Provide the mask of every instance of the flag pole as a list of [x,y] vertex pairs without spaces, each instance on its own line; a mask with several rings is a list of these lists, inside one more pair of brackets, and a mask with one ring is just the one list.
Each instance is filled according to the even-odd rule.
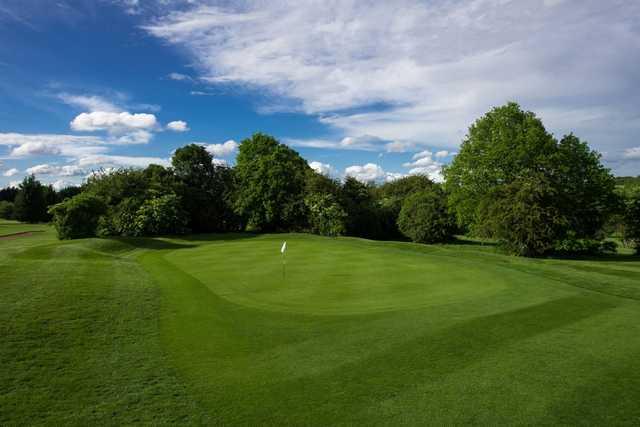
[[287,245],[285,240],[281,248],[282,260],[282,271],[283,281],[285,280],[286,276],[286,251]]

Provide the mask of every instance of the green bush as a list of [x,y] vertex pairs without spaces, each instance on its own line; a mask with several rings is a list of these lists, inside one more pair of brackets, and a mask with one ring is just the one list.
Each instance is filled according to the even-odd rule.
[[59,239],[74,239],[95,236],[99,219],[106,211],[106,206],[102,199],[92,194],[86,193],[82,193],[74,197],[66,200],[53,206],[49,209],[49,213],[53,216],[53,220]]
[[308,210],[309,225],[312,232],[318,234],[328,236],[336,236],[344,234],[346,229],[345,222],[347,215],[338,203],[333,195],[329,194],[311,194],[304,200]]
[[414,242],[425,243],[433,243],[444,242],[451,239],[455,231],[455,219],[449,212],[447,206],[446,198],[443,191],[436,187],[410,195],[403,203],[397,221],[400,231]]
[[569,236],[555,243],[554,251],[556,254],[567,255],[596,255],[616,253],[617,249],[617,246],[615,242],[595,239],[577,238],[573,236]]
[[624,233],[623,238],[626,244],[630,245],[635,249],[637,253],[640,252],[640,193],[637,193],[631,197],[626,207],[624,217]]
[[134,221],[134,234],[140,236],[148,236],[170,234],[182,234],[186,232],[188,219],[186,212],[182,210],[179,198],[172,194],[146,200],[139,208],[136,213]]
[[5,219],[13,219],[14,215],[14,204],[11,202],[2,200],[1,202],[0,200],[0,218]]
[[556,241],[564,237],[566,221],[554,204],[556,193],[543,176],[533,176],[520,178],[510,183],[496,187],[486,195],[485,199],[481,201],[479,208],[480,221],[474,231],[479,235],[495,237],[512,254],[524,256],[540,256],[552,250]]

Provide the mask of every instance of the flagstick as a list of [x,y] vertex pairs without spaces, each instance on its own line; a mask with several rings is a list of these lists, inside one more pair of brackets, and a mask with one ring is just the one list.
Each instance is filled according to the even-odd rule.
[[285,269],[286,261],[286,257],[285,252],[282,252],[282,266],[283,282],[286,278],[286,273]]

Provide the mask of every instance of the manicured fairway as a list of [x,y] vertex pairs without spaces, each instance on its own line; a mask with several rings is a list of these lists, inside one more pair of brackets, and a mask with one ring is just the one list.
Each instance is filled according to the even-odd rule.
[[[490,247],[471,245],[427,246],[346,238],[334,239],[303,235],[247,235],[205,236],[183,239],[136,239],[57,242],[49,228],[45,232],[0,242],[0,423],[50,424],[143,423],[314,425],[358,424],[373,425],[530,424],[639,425],[640,413],[640,262],[627,255],[592,261],[530,260],[499,255]],[[279,249],[283,240],[288,240],[285,274]]]

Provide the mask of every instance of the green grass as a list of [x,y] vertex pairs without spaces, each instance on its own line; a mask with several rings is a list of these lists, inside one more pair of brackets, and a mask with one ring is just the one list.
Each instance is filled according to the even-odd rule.
[[[427,246],[346,238],[333,239],[304,235],[246,235],[204,236],[182,239],[130,239],[57,242],[48,226],[45,232],[0,243],[0,424],[163,424],[380,425],[451,424],[638,425],[640,419],[640,264],[633,256],[619,256],[593,260],[530,260],[500,255],[491,247],[476,245]],[[289,247],[284,278],[279,247],[286,238]]]

